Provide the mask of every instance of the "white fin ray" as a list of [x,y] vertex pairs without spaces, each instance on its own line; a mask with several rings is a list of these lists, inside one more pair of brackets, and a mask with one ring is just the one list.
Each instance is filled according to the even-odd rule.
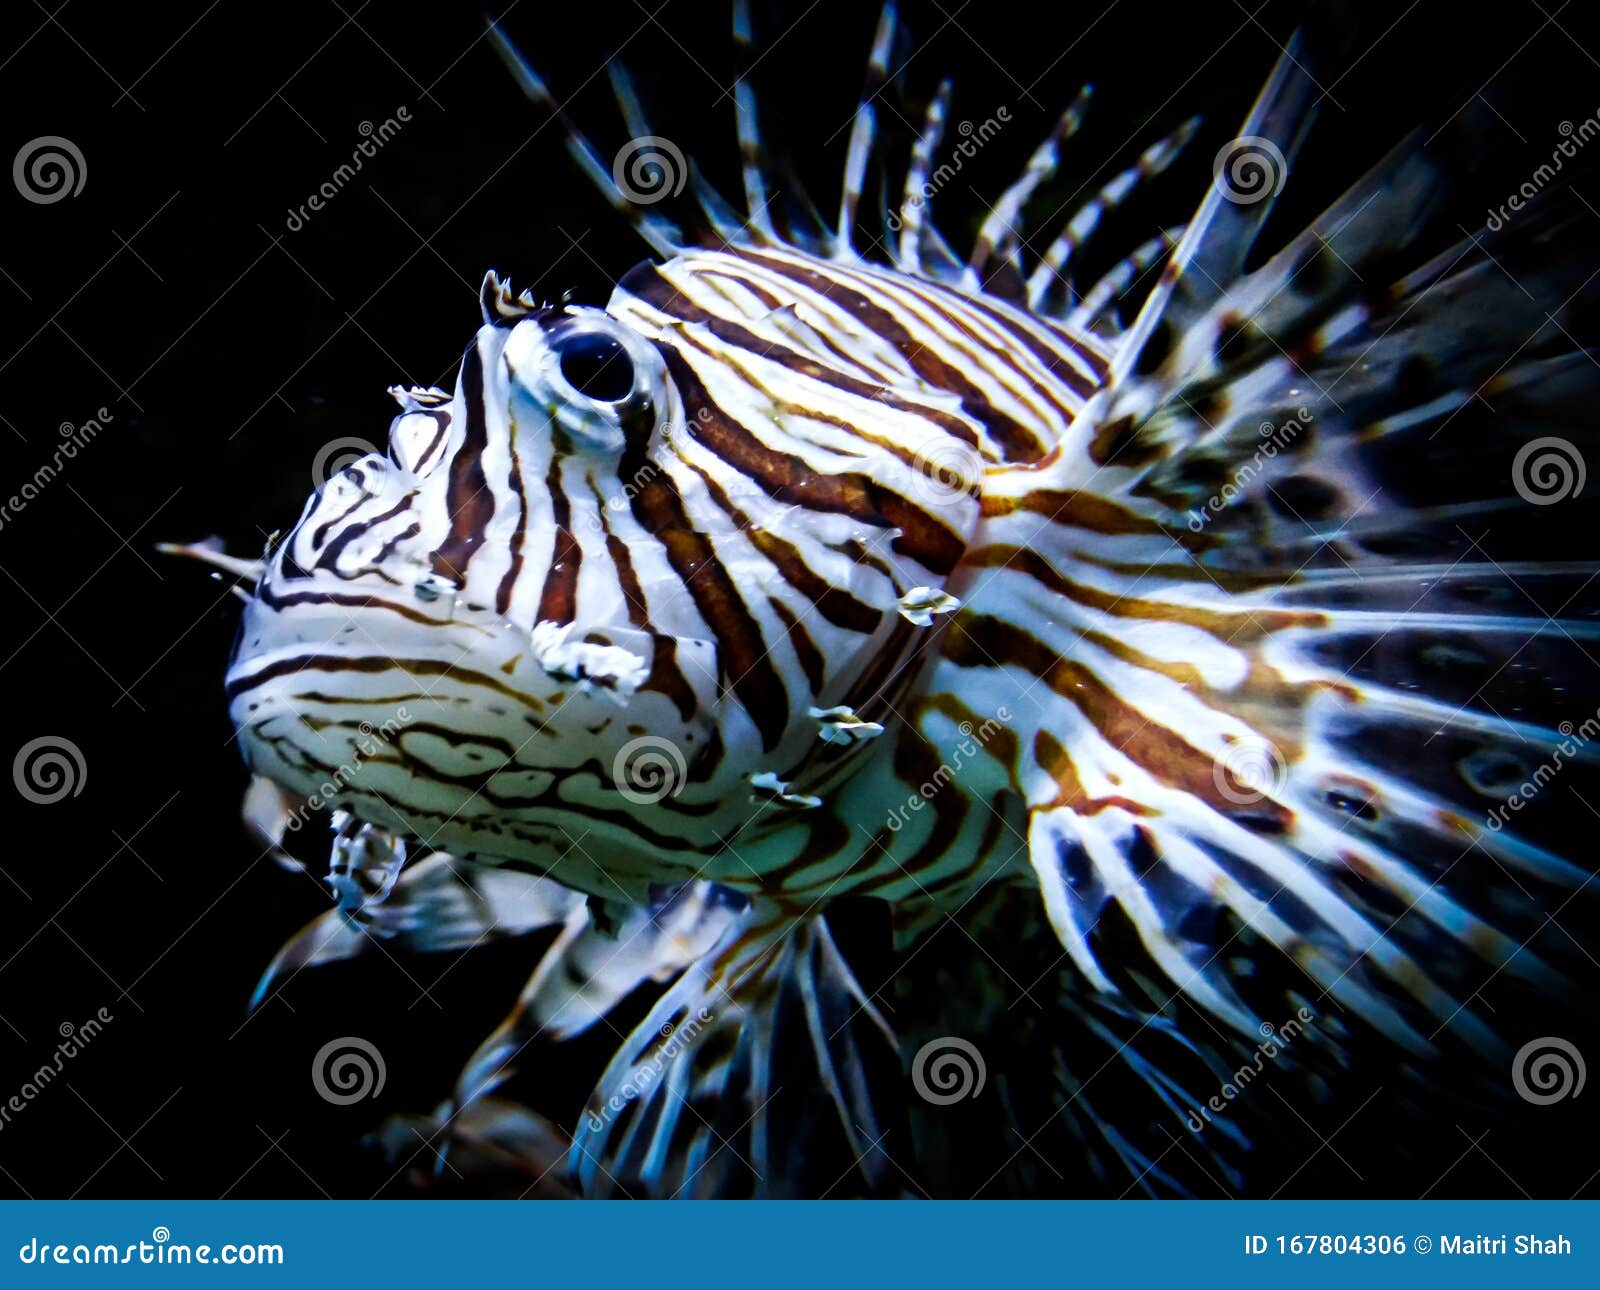
[[979,229],[968,263],[968,281],[973,287],[981,286],[992,260],[1008,264],[1020,273],[1019,253],[1022,237],[1018,227],[1025,204],[1041,186],[1054,176],[1059,166],[1062,146],[1078,132],[1092,96],[1092,87],[1086,85],[1057,120],[1051,131],[1032,154],[1022,175],[1007,188],[995,202]]
[[894,0],[885,0],[870,53],[866,82],[851,127],[835,237],[834,255],[846,258],[854,257],[852,236],[868,163],[871,157],[877,126],[875,100],[887,81],[889,57],[897,27],[897,11]]
[[596,189],[619,214],[623,215],[649,244],[664,255],[674,255],[684,246],[682,233],[678,226],[654,209],[630,200],[617,184],[597,150],[556,100],[547,85],[494,21],[488,25],[491,40],[527,98],[537,106],[551,113],[563,127],[568,151]]
[[[1101,225],[1104,218],[1140,191],[1148,182],[1163,173],[1178,158],[1199,127],[1199,118],[1191,118],[1170,134],[1145,150],[1133,165],[1113,176],[1070,217],[1064,230],[1048,247],[1027,280],[1026,296],[1029,307],[1037,312],[1057,312],[1056,297],[1064,296],[1063,304],[1069,308],[1074,302],[1070,274],[1073,258]],[[1131,258],[1138,258],[1141,248]]]

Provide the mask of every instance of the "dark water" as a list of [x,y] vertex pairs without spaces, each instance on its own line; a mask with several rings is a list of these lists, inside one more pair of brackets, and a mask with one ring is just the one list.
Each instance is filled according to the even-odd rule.
[[[319,448],[346,435],[382,442],[390,383],[446,383],[478,320],[477,283],[490,266],[543,295],[599,302],[643,248],[575,176],[552,131],[542,131],[484,41],[477,4],[97,5],[83,1],[58,11],[11,4],[0,21],[4,149],[46,134],[72,139],[88,165],[82,193],[48,206],[3,190],[0,493],[19,489],[62,442],[58,427],[108,414],[110,425],[0,529],[0,675],[6,710],[3,756],[44,733],[71,739],[88,767],[80,795],[47,807],[9,797],[0,896],[0,1099],[51,1058],[60,1029],[106,1010],[113,1019],[38,1097],[0,1127],[0,1192],[41,1196],[406,1194],[406,1179],[359,1146],[383,1115],[433,1106],[472,1049],[512,1004],[540,946],[526,941],[444,958],[376,957],[301,977],[253,1018],[244,1007],[260,970],[286,936],[328,906],[318,881],[263,860],[236,820],[245,775],[231,742],[219,684],[235,621],[234,602],[199,570],[156,557],[153,542],[219,534],[245,555],[298,515]],[[1297,21],[1294,4],[1079,5],[931,2],[903,6],[922,48],[904,72],[911,101],[955,75],[954,120],[981,121],[1005,105],[1015,121],[939,200],[941,221],[957,246],[1079,83],[1092,77],[1102,91],[1076,163],[1103,175],[1195,110],[1209,119],[1174,192],[1194,193]],[[1287,203],[1303,217],[1389,146],[1409,121],[1444,116],[1480,93],[1493,109],[1481,145],[1517,181],[1550,154],[1560,125],[1596,111],[1596,25],[1579,7],[1503,5],[1488,14],[1432,3],[1346,7],[1328,25],[1361,59],[1324,102],[1306,189]],[[1589,1099],[1512,1121],[1498,1114],[1460,1122],[1441,1096],[1436,1123],[1389,1093],[1377,1068],[1368,1101],[1290,1115],[1258,1151],[1261,1195],[1420,1194],[1490,1195],[1593,1193]],[[522,0],[505,25],[609,152],[626,137],[598,69],[619,47],[659,116],[654,125],[736,192],[727,18],[720,3],[548,5]],[[826,1],[785,7],[767,26],[787,33],[763,64],[789,154],[829,210],[848,120],[860,83],[875,7]],[[382,1097],[350,1109],[326,1106],[307,1079],[312,1054],[330,1037],[366,1035],[390,1058]],[[534,1073],[530,1089],[551,1112],[572,1113],[610,1044],[574,1043],[563,1067]],[[404,109],[409,119],[321,211],[290,219],[375,128]],[[1048,1190],[1094,1195],[1102,1185],[1062,1159],[1039,1179]],[[1138,240],[1189,211],[1183,197],[1132,222]],[[865,978],[891,970],[865,946]]]

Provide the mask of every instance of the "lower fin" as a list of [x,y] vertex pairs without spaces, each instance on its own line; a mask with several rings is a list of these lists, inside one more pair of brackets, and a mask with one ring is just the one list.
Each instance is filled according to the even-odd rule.
[[635,1029],[603,1074],[575,1135],[570,1165],[585,1195],[639,1193],[657,1196],[793,1195],[894,1190],[897,1172],[881,1145],[885,1133],[872,1089],[898,1086],[899,1058],[892,1031],[850,972],[822,917],[801,918],[758,901],[717,950],[691,963]]
[[[707,882],[696,882],[674,890],[653,907],[629,907],[613,925],[597,918],[592,905],[579,899],[567,910],[559,936],[542,957],[513,1011],[472,1057],[457,1082],[456,1099],[463,1105],[491,1090],[514,1073],[516,1063],[535,1043],[563,1041],[587,1030],[642,985],[667,982],[711,950],[744,918],[744,901],[726,889]],[[536,1047],[524,1064],[535,1064],[545,1053]]]
[[[546,878],[467,862],[446,853],[436,852],[402,870],[384,899],[353,912],[338,907],[311,921],[278,951],[262,976],[252,996],[250,1008],[258,1007],[272,988],[302,970],[349,959],[385,946],[420,953],[467,949],[495,939],[519,936],[563,921],[583,905],[584,897]],[[397,849],[401,844],[389,835],[389,842]],[[363,827],[380,835],[373,825]]]

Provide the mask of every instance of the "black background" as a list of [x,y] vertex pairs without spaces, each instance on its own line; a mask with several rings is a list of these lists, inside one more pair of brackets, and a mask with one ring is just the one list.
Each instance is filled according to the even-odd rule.
[[[512,1003],[539,946],[506,944],[458,958],[368,960],[303,976],[252,1018],[245,1004],[261,970],[287,935],[328,906],[319,882],[264,860],[237,823],[245,775],[232,744],[219,686],[237,606],[202,570],[156,556],[154,542],[219,534],[245,555],[298,515],[318,448],[345,435],[383,442],[390,383],[445,384],[478,322],[477,283],[491,266],[544,296],[599,302],[644,249],[584,184],[484,40],[480,6],[321,0],[146,5],[9,3],[0,22],[0,155],[44,134],[71,138],[87,160],[79,196],[36,206],[3,185],[0,251],[0,492],[12,492],[54,451],[60,426],[110,411],[114,424],[0,532],[0,672],[5,756],[37,734],[61,734],[83,750],[89,773],[80,795],[49,807],[8,799],[0,901],[0,1098],[52,1053],[58,1029],[107,1008],[115,1020],[26,1111],[0,1129],[0,1195],[409,1195],[409,1180],[360,1145],[385,1114],[434,1106],[469,1053]],[[1290,3],[1020,5],[991,0],[932,0],[903,7],[917,50],[901,75],[911,103],[955,76],[954,120],[980,121],[1005,104],[1015,121],[939,200],[940,222],[957,246],[1080,83],[1093,78],[1101,93],[1057,192],[1062,201],[1195,111],[1207,119],[1164,221],[1178,220],[1304,11]],[[1324,103],[1296,202],[1311,211],[1416,123],[1487,103],[1483,150],[1514,183],[1550,155],[1560,126],[1600,108],[1599,39],[1583,4],[1508,3],[1347,6],[1324,13],[1324,40],[1361,56]],[[504,25],[610,155],[626,136],[600,69],[620,49],[664,133],[697,159],[730,198],[737,192],[728,18],[722,3],[522,3],[509,6]],[[1382,1096],[1322,1150],[1338,1119],[1266,1144],[1260,1191],[1300,1195],[1419,1194],[1516,1196],[1594,1194],[1583,1101],[1551,1109],[1525,1127],[1440,1125],[1427,1158],[1395,1167],[1395,1145],[1416,1127]],[[774,123],[824,209],[830,209],[877,7],[824,0],[783,6],[762,25],[780,38],[761,66]],[[391,1058],[379,1100],[335,1109],[314,1096],[307,1064],[328,1038],[367,1035]],[[405,105],[412,120],[298,233],[285,221],[357,147],[362,122],[381,123]],[[608,1046],[599,1036],[543,1078],[547,1109],[570,1116]]]

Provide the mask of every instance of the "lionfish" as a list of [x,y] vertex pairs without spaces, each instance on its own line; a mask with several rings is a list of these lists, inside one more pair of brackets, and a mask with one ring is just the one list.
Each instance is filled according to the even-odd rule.
[[[432,1130],[538,1147],[584,1193],[706,1194],[908,1190],[933,1133],[927,1112],[902,1150],[906,1082],[941,1103],[950,1059],[998,1064],[998,1044],[1034,1066],[995,1079],[1060,1111],[1144,1186],[1170,1177],[1129,1126],[1098,1113],[1080,1049],[1147,1091],[1172,1140],[1205,1119],[1239,1136],[1149,1043],[1220,1070],[1291,1015],[1337,1052],[1372,1036],[1411,1063],[1508,1051],[1476,1002],[1485,979],[1541,993],[1560,976],[1528,943],[1591,874],[1561,854],[1551,791],[1514,815],[1486,814],[1564,734],[1562,685],[1598,632],[1576,607],[1594,563],[1542,559],[1537,487],[1593,443],[1593,360],[1580,343],[1562,222],[1536,208],[1503,232],[1438,240],[1454,137],[1408,138],[1304,230],[1275,246],[1263,234],[1319,96],[1298,37],[1276,67],[1194,213],[1084,283],[1079,265],[1109,216],[1169,169],[1196,130],[1190,121],[1103,184],[1038,255],[1020,224],[1084,117],[1087,91],[1061,115],[960,256],[930,221],[951,86],[933,96],[905,171],[903,199],[864,252],[862,198],[898,25],[892,2],[878,23],[834,221],[781,202],[748,74],[735,87],[745,210],[737,212],[693,169],[694,224],[634,183],[672,184],[672,158],[615,61],[613,86],[636,144],[633,170],[608,165],[498,28],[492,35],[528,98],[557,122],[579,167],[658,254],[622,277],[605,307],[541,303],[490,273],[454,391],[401,387],[387,446],[329,478],[259,563],[191,547],[249,583],[225,692],[253,783],[249,812],[275,843],[305,800],[335,807],[331,880],[341,904],[286,946],[267,978],[380,942],[437,950],[550,927],[559,930],[511,1015],[470,1061]],[[573,1132],[556,1136],[492,1095],[513,1073],[600,1021],[643,986],[660,992],[603,1072]],[[860,985],[829,923],[848,898],[886,909],[904,962],[949,923],[969,953],[904,1008],[907,1026],[955,1031],[931,1058],[889,1024],[889,994]],[[1000,971],[1030,946],[1048,1006],[1026,1043],[961,975]],[[748,69],[753,47],[747,2],[734,3],[735,42]],[[1489,518],[1516,537],[1489,551],[1467,526]]]

